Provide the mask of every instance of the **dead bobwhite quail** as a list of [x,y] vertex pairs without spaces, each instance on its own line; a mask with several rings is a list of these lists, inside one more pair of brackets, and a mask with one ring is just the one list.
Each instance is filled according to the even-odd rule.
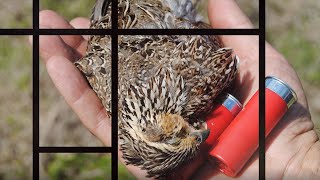
[[[231,84],[237,72],[238,58],[233,56],[231,48],[223,48],[217,36],[199,35],[155,35],[151,36],[141,35],[133,36],[119,36],[118,44],[119,102],[119,142],[123,157],[126,163],[135,165],[147,170],[148,177],[164,177],[179,165],[195,156],[201,143],[208,137],[208,131],[199,128],[205,117],[212,109],[216,97],[227,87]],[[118,28],[177,28],[181,29],[196,28],[210,28],[206,24],[199,22],[191,0],[118,0]],[[111,114],[111,36],[92,35],[89,40],[86,56],[74,63],[81,70],[107,110]],[[91,19],[91,28],[97,29],[111,28],[111,6],[109,0],[98,0],[94,8]]]

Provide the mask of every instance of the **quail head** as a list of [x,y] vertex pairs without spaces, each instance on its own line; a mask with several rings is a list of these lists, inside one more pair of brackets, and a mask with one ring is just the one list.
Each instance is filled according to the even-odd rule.
[[[125,163],[138,166],[147,171],[149,177],[164,178],[174,169],[197,154],[200,145],[207,138],[209,131],[200,127],[206,115],[211,111],[217,97],[224,89],[230,85],[236,75],[239,61],[230,48],[222,48],[222,44],[217,36],[205,35],[156,35],[150,36],[144,35],[126,36],[119,36],[118,43],[119,109],[119,142]],[[153,28],[157,29],[170,28],[182,29],[195,28],[210,28],[207,24],[200,22],[191,0],[118,0],[118,28]],[[108,113],[111,113],[111,36],[91,35],[89,41],[86,55],[75,63],[85,76],[105,107]],[[111,28],[111,8],[109,0],[97,0],[91,18],[91,28],[96,29]]]

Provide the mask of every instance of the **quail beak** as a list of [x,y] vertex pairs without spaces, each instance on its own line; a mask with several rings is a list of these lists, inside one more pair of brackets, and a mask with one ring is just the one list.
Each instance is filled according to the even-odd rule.
[[210,133],[210,130],[208,129],[204,130],[203,129],[200,133],[202,137],[202,139],[201,143],[205,141],[208,137]]
[[192,135],[193,135],[197,138],[197,142],[199,143],[203,143],[208,137],[210,133],[210,130],[208,129],[204,129],[206,130],[199,130],[192,133]]

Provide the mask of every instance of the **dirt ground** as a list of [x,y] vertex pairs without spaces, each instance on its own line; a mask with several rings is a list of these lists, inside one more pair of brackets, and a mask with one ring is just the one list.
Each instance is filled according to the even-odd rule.
[[[1,86],[0,93],[0,179],[31,179],[32,165],[32,85],[31,75],[32,69],[31,50],[28,46],[27,37],[15,37],[0,36],[0,82]],[[297,71],[303,84],[309,102],[309,106],[316,129],[320,132],[320,87],[320,38],[318,32],[320,28],[320,1],[307,0],[303,1],[295,0],[287,1],[267,0],[267,38],[269,42],[285,55]],[[40,67],[40,146],[102,146],[101,142],[96,138],[84,127],[59,94],[52,83],[42,63]],[[31,0],[24,1],[18,0],[12,0],[13,4],[0,2],[0,28],[23,27],[32,27]],[[41,158],[40,167],[41,177],[46,178],[50,177],[54,179],[52,168],[59,165],[63,167],[63,158],[52,155],[43,154]],[[90,12],[86,6],[74,4],[81,1],[56,1],[50,0],[51,4],[55,3],[56,10],[60,12],[73,12],[78,15],[83,15]],[[258,28],[258,0],[237,0],[242,8]],[[43,6],[50,5],[49,0],[41,0]],[[69,19],[75,16],[71,13],[66,13]],[[83,12],[75,11],[76,7],[84,10]],[[13,14],[9,19],[5,14]],[[69,171],[65,173],[71,175],[74,171]],[[96,161],[95,157],[86,157]],[[198,7],[203,9],[205,3]],[[59,2],[64,7],[59,7]]]

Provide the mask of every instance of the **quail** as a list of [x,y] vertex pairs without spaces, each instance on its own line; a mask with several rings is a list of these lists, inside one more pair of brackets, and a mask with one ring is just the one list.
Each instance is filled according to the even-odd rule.
[[[125,162],[139,167],[147,171],[147,177],[164,178],[177,167],[194,157],[197,153],[200,145],[207,138],[209,131],[201,127],[206,115],[211,111],[217,97],[222,92],[232,83],[236,76],[239,60],[237,56],[233,55],[232,49],[224,47],[217,35],[123,35],[118,37],[118,63],[119,131],[119,143]],[[118,0],[118,29],[196,29],[210,28],[210,26],[200,21],[195,9],[191,0]],[[74,63],[84,75],[104,106],[107,112],[111,115],[111,37],[107,35],[92,35],[89,39],[86,55]],[[90,29],[106,29],[111,28],[111,0],[97,0],[92,12]]]

